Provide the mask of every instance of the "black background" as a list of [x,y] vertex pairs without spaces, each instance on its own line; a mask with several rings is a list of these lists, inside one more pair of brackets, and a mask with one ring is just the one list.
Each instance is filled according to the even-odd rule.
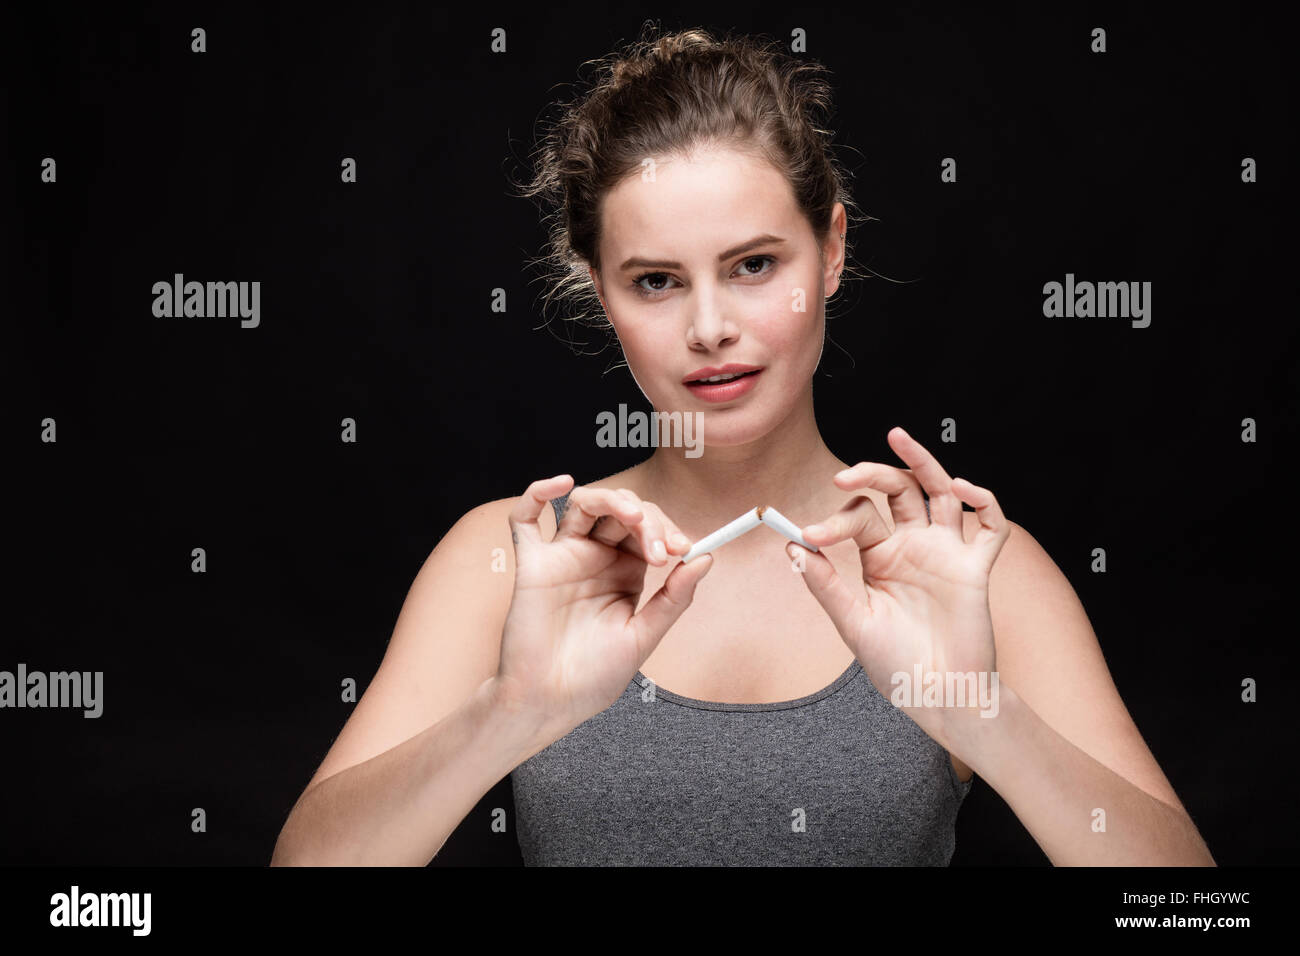
[[[932,448],[949,471],[994,489],[1007,514],[1043,543],[1080,595],[1130,713],[1221,864],[1291,862],[1300,846],[1294,816],[1294,507],[1280,457],[1296,441],[1296,336],[1289,250],[1295,107],[1283,84],[1289,32],[1245,6],[1201,18],[1093,4],[917,11],[754,4],[660,4],[623,14],[588,4],[547,4],[512,13],[373,4],[282,11],[162,4],[120,9],[31,6],[10,22],[5,233],[16,234],[5,281],[6,437],[13,612],[0,638],[0,669],[105,671],[105,715],[93,721],[72,710],[1,711],[0,863],[257,865],[268,861],[286,815],[352,709],[339,700],[339,680],[373,676],[412,578],[438,540],[464,511],[562,471],[589,482],[635,463],[645,451],[594,446],[596,412],[646,403],[613,349],[579,357],[546,328],[528,259],[543,251],[537,208],[510,195],[547,104],[650,15],[666,26],[808,36],[809,54],[834,71],[837,138],[868,221],[851,237],[857,261],[890,278],[854,284],[836,305],[816,390],[820,427],[841,458],[896,462],[883,437],[897,423]],[[1047,862],[998,794],[978,780],[959,815],[955,864]],[[262,321],[154,318],[152,284],[179,272],[199,281],[262,281]],[[1152,321],[1044,318],[1042,286],[1070,272],[1083,281],[1152,281]],[[519,862],[514,835],[489,832],[491,807],[511,807],[508,778],[487,794],[435,859],[435,865]],[[956,418],[958,443],[939,445],[939,422]],[[341,418],[358,420],[358,444],[339,442]],[[339,182],[342,157],[358,159],[358,183]],[[957,158],[959,182],[940,183],[939,161]],[[1260,681],[1259,703],[1240,702],[1242,678]],[[1108,53],[1088,52],[1094,26],[1108,30]],[[208,573],[190,573],[191,548],[207,549]],[[39,181],[44,156],[58,160],[58,184]],[[508,53],[490,53],[490,30],[507,29]],[[1240,182],[1244,156],[1258,160],[1259,183]],[[1108,573],[1089,572],[1092,548],[1106,548]],[[190,810],[205,807],[209,832],[190,832]],[[208,53],[189,52],[194,26],[207,30]],[[45,417],[57,419],[58,444],[38,440]],[[1258,421],[1258,443],[1239,440],[1245,417]],[[507,290],[508,313],[488,308],[495,287]]]

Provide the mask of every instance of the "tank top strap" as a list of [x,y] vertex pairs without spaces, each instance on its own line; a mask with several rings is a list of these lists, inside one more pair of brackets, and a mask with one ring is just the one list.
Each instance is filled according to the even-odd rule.
[[554,510],[557,526],[562,519],[568,505],[568,502],[571,492],[551,500],[551,504]]

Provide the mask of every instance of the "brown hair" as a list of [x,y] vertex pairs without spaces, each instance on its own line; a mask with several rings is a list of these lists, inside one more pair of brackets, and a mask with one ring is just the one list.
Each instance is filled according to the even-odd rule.
[[[573,300],[579,312],[569,318],[610,330],[586,267],[599,268],[600,209],[606,192],[641,166],[644,157],[684,153],[697,144],[725,143],[756,150],[788,179],[798,204],[820,243],[830,228],[834,203],[843,202],[850,224],[860,218],[847,188],[848,175],[832,153],[832,133],[823,127],[831,112],[831,91],[825,66],[789,55],[774,40],[728,34],[719,40],[702,28],[655,36],[654,21],[646,20],[639,40],[594,62],[598,70],[587,92],[564,104],[536,150],[531,181],[519,188],[522,196],[541,200],[551,221],[546,254],[537,261],[550,273],[543,311],[557,298]],[[845,277],[850,272],[846,248]]]

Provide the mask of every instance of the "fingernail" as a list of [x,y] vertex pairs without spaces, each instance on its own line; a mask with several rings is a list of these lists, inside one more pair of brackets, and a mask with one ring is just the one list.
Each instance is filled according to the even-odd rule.
[[805,536],[819,536],[823,534],[825,530],[823,526],[819,524],[814,524],[805,527],[802,532]]
[[787,555],[792,559],[796,559],[798,555],[798,547],[793,543],[791,543],[786,546]]
[[687,550],[691,545],[690,539],[682,533],[678,532],[673,534],[672,539],[674,546],[681,550]]
[[666,549],[664,543],[660,540],[656,539],[652,544],[651,549],[653,556],[658,560],[666,560]]
[[837,472],[833,478],[842,479],[848,476],[851,470],[852,469],[847,468]]

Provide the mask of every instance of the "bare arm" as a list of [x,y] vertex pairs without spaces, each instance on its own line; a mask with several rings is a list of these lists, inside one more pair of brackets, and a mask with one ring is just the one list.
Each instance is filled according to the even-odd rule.
[[483,795],[522,761],[549,744],[526,714],[511,708],[496,690],[494,677],[480,685],[468,699],[436,723],[400,745],[330,777],[309,790],[297,803],[277,842],[271,865],[426,865]]
[[427,864],[480,798],[519,763],[547,744],[527,714],[504,707],[495,679],[502,626],[510,600],[514,563],[507,517],[511,500],[504,499],[475,508],[459,520],[436,547],[414,581],[398,619],[383,662],[327,756],[290,813],[277,842],[270,865]]
[[[995,682],[989,699],[981,682],[979,710],[943,692],[897,703],[916,724],[993,785],[1055,865],[1215,865],[1214,860],[1120,699],[1082,604],[1059,568],[1025,530],[1006,519],[992,491],[950,476],[921,444],[897,426],[886,438],[910,469],[863,461],[831,479],[844,491],[868,487],[883,493],[894,522],[888,527],[870,499],[860,496],[823,522],[802,529],[811,544],[828,545],[851,538],[857,543],[863,567],[863,583],[844,581],[824,555],[809,553],[804,579],[878,688],[898,687],[894,677],[921,666],[945,680],[975,676]],[[963,503],[976,509],[964,516]]]
[[1188,813],[1149,794],[1064,737],[1037,715],[1007,683],[999,687],[999,711],[994,720],[963,714],[951,731],[952,746],[1004,799],[1055,866],[1213,866],[1217,865]]
[[[476,802],[511,769],[611,704],[693,598],[695,586],[711,565],[710,555],[676,565],[654,596],[637,612],[648,560],[659,565],[688,551],[691,542],[653,505],[622,489],[574,488],[571,475],[532,482],[523,496],[482,505],[462,518],[437,547],[413,584],[381,667],[282,830],[271,864],[427,864]],[[553,539],[549,533],[549,500],[571,489],[570,508]]]
[[[1096,634],[1074,589],[1049,555],[1025,529],[1011,521],[1010,535],[990,574],[989,602],[996,636],[1001,708],[994,719],[953,720],[954,750],[1005,800],[1054,865],[1216,865],[1208,847],[1143,738],[1121,698],[1104,659]],[[979,525],[972,513],[966,513],[968,535]]]

